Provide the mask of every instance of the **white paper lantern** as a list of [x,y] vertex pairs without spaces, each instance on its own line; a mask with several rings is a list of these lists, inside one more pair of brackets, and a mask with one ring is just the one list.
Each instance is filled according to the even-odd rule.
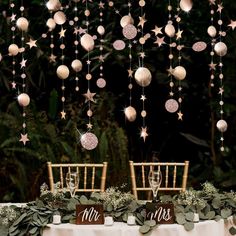
[[208,35],[213,38],[216,36],[217,32],[216,28],[214,27],[216,26],[209,26],[207,30]]
[[26,32],[28,29],[29,24],[28,20],[24,17],[21,17],[17,19],[16,24],[18,28],[19,29]]
[[172,24],[168,24],[166,25],[164,30],[166,34],[170,37],[174,37],[175,35],[175,31],[176,33],[174,26]]
[[50,0],[46,3],[46,7],[47,7],[49,11],[56,11],[60,9],[61,5],[61,4],[59,0]]
[[186,71],[184,67],[182,66],[178,66],[174,68],[172,73],[174,77],[178,80],[182,80],[185,79],[186,75]]
[[135,121],[137,114],[135,108],[131,106],[129,106],[124,109],[125,117],[126,117],[128,121],[132,122]]
[[136,81],[140,86],[144,87],[148,86],[151,82],[152,76],[150,70],[145,67],[139,67],[136,71],[134,75]]
[[69,74],[69,70],[67,66],[65,65],[60,65],[57,69],[56,74],[57,72],[57,76],[61,79],[65,79],[68,78]]
[[62,25],[66,22],[66,18],[65,14],[61,11],[59,11],[55,13],[53,17],[55,22],[57,23],[55,24]]
[[46,24],[49,29],[49,30],[53,30],[56,26],[56,23],[54,19],[53,18],[49,18],[46,23]]
[[105,31],[105,28],[101,25],[97,27],[97,31],[100,35],[104,35]]
[[76,59],[72,61],[71,65],[72,69],[76,72],[78,72],[82,70],[82,62],[80,60]]
[[221,132],[225,132],[226,131],[228,126],[226,121],[222,119],[218,121],[216,125],[217,129]]
[[122,17],[120,21],[120,26],[121,24],[122,28],[129,24],[133,24],[134,22],[133,17],[132,19],[131,15],[126,15]]
[[22,94],[18,95],[17,99],[20,106],[21,106],[25,107],[29,105],[30,101],[30,96],[29,98],[28,94],[24,93],[20,93]]
[[19,47],[15,44],[11,44],[10,46],[9,44],[8,51],[10,56],[16,56],[19,52]]
[[94,40],[92,36],[88,34],[84,34],[81,38],[81,41],[80,41],[83,48],[87,51],[88,51],[88,52],[93,50],[94,48],[94,44],[95,46]]
[[183,11],[188,12],[191,10],[193,5],[192,0],[181,0],[180,3],[180,7]]
[[215,44],[214,49],[214,50],[218,56],[225,56],[227,53],[227,47],[225,43],[223,42],[219,42]]

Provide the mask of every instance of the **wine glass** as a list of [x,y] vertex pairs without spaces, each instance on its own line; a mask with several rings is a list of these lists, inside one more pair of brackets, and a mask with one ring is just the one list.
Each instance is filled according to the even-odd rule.
[[153,194],[153,198],[154,202],[155,202],[157,198],[157,194],[162,181],[162,174],[160,170],[159,169],[157,170],[150,169],[149,175],[148,176],[149,184],[152,190]]
[[68,172],[66,175],[66,184],[68,189],[69,189],[71,197],[74,197],[75,195],[76,189],[78,188],[79,184],[79,176],[77,172]]

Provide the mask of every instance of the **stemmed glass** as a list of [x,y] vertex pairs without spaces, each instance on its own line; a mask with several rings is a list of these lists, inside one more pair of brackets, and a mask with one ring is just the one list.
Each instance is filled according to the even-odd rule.
[[79,176],[77,172],[68,172],[66,175],[66,184],[68,189],[69,189],[71,197],[74,197],[75,195],[76,189],[78,188],[79,184]]
[[155,202],[157,199],[157,194],[162,181],[162,174],[160,170],[161,169],[156,170],[152,169],[151,168],[148,176],[149,184],[152,190],[153,194],[153,201]]

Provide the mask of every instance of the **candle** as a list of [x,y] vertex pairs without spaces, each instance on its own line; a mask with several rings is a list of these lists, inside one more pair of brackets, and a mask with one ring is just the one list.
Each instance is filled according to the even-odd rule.
[[112,217],[110,216],[106,216],[105,218],[104,225],[109,226],[113,225],[114,222]]
[[195,222],[199,222],[199,214],[198,213],[194,213],[194,217],[193,221]]
[[135,216],[129,215],[131,216],[128,216],[127,224],[130,225],[135,225]]
[[53,224],[60,224],[61,222],[61,216],[59,215],[53,215]]

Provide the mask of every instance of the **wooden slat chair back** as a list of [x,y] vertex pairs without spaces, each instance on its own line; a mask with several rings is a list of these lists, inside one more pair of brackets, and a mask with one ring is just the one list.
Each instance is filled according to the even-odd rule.
[[50,162],[47,162],[48,170],[49,183],[49,187],[51,192],[54,192],[55,184],[59,182],[59,190],[66,189],[68,192],[69,190],[66,185],[65,177],[67,172],[77,172],[79,175],[79,186],[77,190],[76,188],[76,192],[104,192],[105,190],[106,179],[107,171],[107,162],[99,163],[66,163],[54,164]]
[[132,192],[138,201],[138,192],[146,192],[146,193],[151,191],[148,180],[148,176],[150,169],[155,168],[161,170],[162,176],[162,182],[160,186],[159,191],[175,191],[184,192],[186,189],[188,175],[189,161],[186,161],[182,163],[172,162],[162,162],[136,163],[132,161],[129,161],[130,167],[131,184],[132,188]]

